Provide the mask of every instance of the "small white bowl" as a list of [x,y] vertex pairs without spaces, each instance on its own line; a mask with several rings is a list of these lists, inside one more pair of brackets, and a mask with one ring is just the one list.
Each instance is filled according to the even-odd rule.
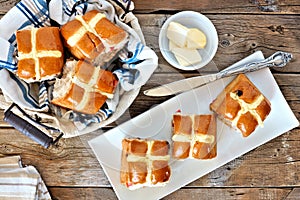
[[[163,56],[169,64],[176,68],[183,70],[195,70],[200,68],[208,64],[213,58],[217,50],[218,46],[218,35],[216,30],[212,22],[205,16],[197,12],[191,11],[183,11],[169,17],[163,25],[160,31],[159,38],[159,47],[161,52]],[[197,28],[205,34],[207,39],[207,43],[204,49],[200,49],[198,50],[203,60],[198,64],[189,66],[181,66],[177,61],[173,53],[169,49],[169,40],[166,35],[167,35],[167,29],[169,25],[172,21],[179,23],[189,28]]]

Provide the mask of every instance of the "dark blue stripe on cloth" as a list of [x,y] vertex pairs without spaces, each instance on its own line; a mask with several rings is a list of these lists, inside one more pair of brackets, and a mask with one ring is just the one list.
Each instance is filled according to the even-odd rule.
[[86,13],[88,6],[87,2],[84,2],[83,8],[82,8],[83,10],[83,14]]
[[8,42],[14,45],[14,44],[16,40],[16,36],[14,33],[8,40]]
[[65,13],[69,16],[73,15],[72,14],[72,10],[71,9],[73,8],[69,8],[65,2],[64,0],[63,2],[63,9]]
[[104,112],[107,117],[113,112],[109,109],[103,109],[102,111]]
[[12,45],[10,45],[9,48],[8,52],[7,61],[9,63],[14,63],[13,56],[15,51],[15,47]]
[[36,5],[36,8],[39,10],[37,14],[36,12],[36,16],[35,16],[38,21],[41,25],[41,26],[45,27],[43,26],[50,26],[49,23],[50,25],[50,20],[49,15],[48,8],[44,8],[40,6],[42,5]]
[[48,99],[45,99],[46,103],[45,101],[40,107],[39,105],[39,109],[44,109],[42,108],[48,107],[49,102]]
[[47,93],[46,87],[44,86],[42,87],[40,87],[39,94],[39,96],[43,95],[46,91]]
[[33,107],[37,109],[39,108],[38,103],[31,95],[28,91],[29,86],[28,85],[27,83],[24,84],[11,73],[9,73],[11,78],[12,79],[16,82],[20,89],[26,102],[33,106]]
[[21,2],[20,2],[15,6],[32,22],[32,25],[33,23],[35,27],[43,27],[43,24],[39,22],[38,18],[36,17],[34,13],[33,13]]
[[0,66],[1,68],[5,68],[11,70],[16,70],[17,69],[16,64],[12,63],[9,63],[5,61],[1,60],[0,61]]
[[38,102],[40,103],[40,107],[42,108],[50,106],[49,105],[49,101],[47,93],[47,88],[45,82],[41,82],[39,86],[39,99],[42,99],[43,96],[46,95],[44,99],[44,102]]
[[41,12],[41,13],[49,18],[49,14],[48,7],[46,1],[42,0],[35,0],[33,1],[36,6]]

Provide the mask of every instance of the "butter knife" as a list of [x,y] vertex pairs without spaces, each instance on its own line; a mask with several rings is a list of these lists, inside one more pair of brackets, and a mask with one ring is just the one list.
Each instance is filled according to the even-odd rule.
[[248,63],[248,64],[230,67],[227,68],[217,73],[189,78],[173,82],[163,85],[144,91],[144,94],[148,96],[166,96],[176,94],[193,89],[194,88],[199,87],[222,78],[243,73],[251,72],[259,70],[268,67],[275,67],[280,68],[285,66],[293,57],[291,53],[279,51],[269,57],[261,61]]

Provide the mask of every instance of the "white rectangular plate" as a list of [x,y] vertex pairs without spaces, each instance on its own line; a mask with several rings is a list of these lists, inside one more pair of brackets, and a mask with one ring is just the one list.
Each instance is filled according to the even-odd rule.
[[[247,74],[249,78],[266,97],[270,100],[272,109],[264,124],[264,128],[258,127],[249,137],[245,138],[241,135],[218,120],[217,123],[217,157],[210,160],[196,160],[188,159],[184,161],[171,160],[170,164],[171,168],[171,175],[170,182],[164,187],[146,188],[130,191],[124,186],[120,184],[121,146],[122,139],[135,137],[168,140],[171,144],[171,121],[173,115],[179,108],[183,114],[202,114],[211,113],[208,106],[234,77],[226,78],[188,92],[180,94],[140,115],[89,141],[89,143],[114,189],[119,199],[129,199],[133,200],[144,199],[159,199],[173,192],[183,186],[199,178],[234,159],[280,135],[298,126],[299,122],[289,107],[276,82],[269,69],[265,69]],[[263,54],[259,51],[235,64],[241,64],[264,59]]]

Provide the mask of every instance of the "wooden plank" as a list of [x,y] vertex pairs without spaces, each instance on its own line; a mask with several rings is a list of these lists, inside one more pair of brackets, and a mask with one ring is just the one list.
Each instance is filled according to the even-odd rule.
[[[184,199],[195,200],[212,200],[210,199],[219,200],[234,200],[267,199],[284,199],[292,190],[289,188],[203,188],[199,189],[193,188],[183,188],[163,198],[165,200],[180,200]],[[117,198],[114,192],[111,188],[69,188],[49,187],[49,191],[53,199],[61,200],[74,199],[84,199],[113,200],[117,199]],[[296,198],[287,198],[290,200],[296,200]]]
[[[62,186],[105,187],[110,186],[109,182],[90,148],[87,143],[87,141],[101,134],[101,130],[78,137],[67,139],[61,139],[57,146],[52,147],[48,150],[43,148],[13,129],[3,129],[0,129],[0,156],[21,155],[24,165],[32,165],[36,167],[41,174],[47,186]],[[297,173],[300,166],[300,129],[296,128],[244,155],[232,161],[190,184],[189,187],[218,187],[229,186],[248,187],[300,186],[300,174]]]
[[223,189],[207,188],[201,189],[203,188],[199,189],[182,189],[171,194],[165,198],[162,199],[167,200],[180,199],[199,200],[197,199],[206,200],[212,200],[210,199],[219,200],[250,200],[255,199],[259,200],[270,199],[284,199],[290,190],[290,189],[286,188],[280,189],[282,188],[241,188]]
[[190,0],[182,1],[178,0],[168,1],[162,1],[150,0],[146,1],[140,0],[134,0],[135,8],[135,12],[142,13],[174,11],[188,10],[192,10],[204,13],[248,13],[283,14],[292,14],[299,13],[300,9],[300,5],[299,1],[295,0],[290,1],[286,0],[276,1],[251,0],[247,1],[239,0],[206,0],[198,1]]
[[[208,0],[196,1],[192,0],[182,1],[178,0],[168,1],[162,1],[150,0],[146,1],[140,0],[134,0],[135,9],[134,12],[139,13],[162,12],[175,12],[183,10],[192,10],[204,13],[247,13],[254,14],[252,13],[267,14],[296,14],[300,12],[300,5],[299,1],[295,0],[268,1],[258,0],[242,1],[244,0]],[[0,3],[0,14],[4,14],[16,4],[20,0],[11,0],[5,1],[1,0]]]
[[[266,58],[277,51],[284,51],[292,53],[294,57],[294,62],[289,63],[285,68],[273,70],[279,72],[299,72],[300,56],[300,52],[297,50],[300,45],[300,41],[298,35],[300,35],[300,31],[299,26],[300,16],[291,16],[271,15],[267,16],[257,15],[206,15],[214,24],[217,30],[219,38],[219,44],[217,52],[211,63],[199,71],[215,71],[223,69],[229,66],[256,51],[261,50],[264,54]],[[159,32],[164,22],[171,15],[137,15],[143,31],[147,44],[156,52],[159,57],[159,66],[156,72],[179,72],[181,71],[173,68],[165,61],[160,52],[158,42]]]
[[[0,15],[3,15],[13,7],[18,1],[19,0],[1,0],[0,3]],[[0,17],[1,19],[1,16]]]
[[62,200],[87,199],[108,200],[116,200],[118,199],[112,188],[65,188],[53,187],[49,187],[48,189],[52,198],[53,199],[58,200]]

